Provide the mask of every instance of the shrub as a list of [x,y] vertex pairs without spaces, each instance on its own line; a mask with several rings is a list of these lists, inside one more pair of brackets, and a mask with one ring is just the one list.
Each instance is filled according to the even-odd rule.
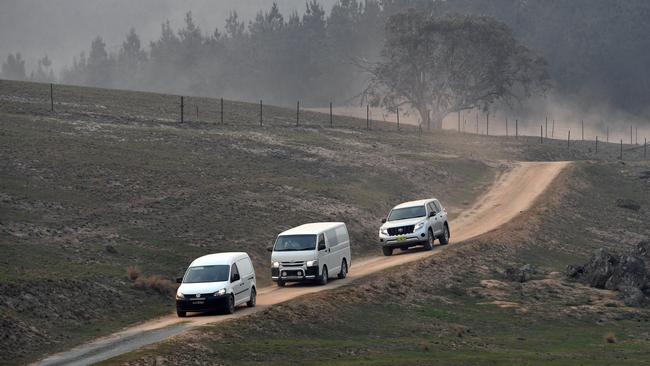
[[608,343],[612,344],[617,342],[617,340],[614,334],[615,333],[609,332],[604,336],[604,340]]
[[176,284],[169,280],[157,275],[146,277],[140,277],[135,280],[132,286],[137,289],[148,290],[152,290],[162,295],[166,295],[173,296],[176,291]]

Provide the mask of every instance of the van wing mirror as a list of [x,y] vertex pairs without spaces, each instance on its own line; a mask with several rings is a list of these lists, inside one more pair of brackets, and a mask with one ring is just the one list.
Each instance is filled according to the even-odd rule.
[[237,273],[236,273],[231,276],[231,282],[234,282],[240,280],[240,275]]
[[273,250],[273,245],[269,245],[271,246],[267,246],[266,250],[269,252],[272,252]]
[[432,211],[431,211],[429,215],[429,217],[434,217],[437,213],[438,212]]
[[387,219],[386,221],[386,218],[384,218],[380,221],[383,223],[381,224],[386,223]]
[[178,284],[182,283],[183,277],[177,277],[176,279],[176,283],[180,283]]

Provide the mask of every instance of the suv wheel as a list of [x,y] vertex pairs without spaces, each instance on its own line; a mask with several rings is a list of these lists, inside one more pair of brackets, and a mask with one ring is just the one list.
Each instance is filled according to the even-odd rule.
[[281,287],[285,287],[285,283],[286,284],[284,281],[280,280],[278,280],[277,283],[278,286]]
[[346,278],[348,270],[347,263],[345,259],[343,259],[341,266],[341,270],[338,276],[339,279],[343,279]]
[[319,284],[324,286],[325,285],[328,283],[328,271],[326,266],[323,266],[322,273],[320,277],[319,278]]
[[432,250],[434,244],[435,238],[431,229],[429,229],[428,232],[427,240],[424,246],[424,249],[427,250]]
[[443,234],[439,239],[441,245],[445,245],[448,244],[450,235],[448,226],[446,223],[444,226]]
[[252,287],[250,291],[251,291],[251,294],[248,303],[247,301],[247,306],[250,307],[255,307],[256,305],[256,291],[254,287]]
[[177,316],[180,317],[186,317],[186,312],[184,311],[177,310]]
[[383,254],[386,256],[391,256],[393,253],[393,248],[387,247],[382,247]]

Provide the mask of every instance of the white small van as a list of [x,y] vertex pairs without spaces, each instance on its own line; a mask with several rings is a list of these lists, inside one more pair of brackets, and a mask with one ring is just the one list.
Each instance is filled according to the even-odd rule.
[[329,278],[335,276],[341,279],[346,277],[351,264],[351,258],[350,241],[346,225],[341,222],[322,222],[305,224],[283,232],[279,234],[272,249],[271,268],[272,281],[277,282],[278,286],[283,286],[288,282],[304,282],[315,281],[322,285],[327,284]]
[[256,275],[251,260],[247,253],[241,252],[230,252],[226,253],[211,254],[200,257],[192,262],[182,278],[177,278],[176,281],[181,284],[176,293],[176,301],[177,315],[184,318],[188,312],[204,312],[216,310],[229,314],[233,313],[236,306],[246,303],[250,307],[254,307],[256,303]]

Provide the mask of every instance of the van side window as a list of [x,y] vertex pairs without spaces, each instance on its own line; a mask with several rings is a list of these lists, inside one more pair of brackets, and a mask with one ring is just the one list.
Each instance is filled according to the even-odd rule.
[[318,250],[322,250],[326,248],[325,238],[323,234],[319,234],[318,239]]
[[231,268],[231,272],[230,277],[232,279],[234,274],[239,274],[238,268],[236,264],[234,262]]
[[436,207],[438,212],[443,210],[442,209],[442,208],[439,202],[437,201],[433,201],[434,205],[435,203],[435,207]]
[[247,259],[240,259],[237,263],[238,270],[240,270],[240,275],[245,276],[247,276],[252,273],[252,267],[249,260]]

